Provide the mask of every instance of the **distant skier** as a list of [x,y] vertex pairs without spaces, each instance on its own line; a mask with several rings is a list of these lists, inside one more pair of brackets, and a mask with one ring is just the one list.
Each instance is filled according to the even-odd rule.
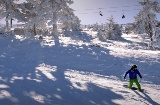
[[129,74],[130,81],[129,82],[129,88],[131,89],[134,82],[135,82],[137,86],[139,91],[141,91],[141,86],[138,81],[137,77],[137,73],[141,79],[142,77],[139,71],[138,70],[136,65],[133,65],[130,70],[128,70],[125,74],[124,79],[125,79],[127,74]]

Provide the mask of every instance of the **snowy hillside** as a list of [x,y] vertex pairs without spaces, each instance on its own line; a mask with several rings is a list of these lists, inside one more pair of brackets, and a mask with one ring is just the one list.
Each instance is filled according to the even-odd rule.
[[[46,37],[40,40],[36,39],[32,39],[20,40],[22,38],[20,36],[14,37],[12,36],[0,35],[0,105],[156,105],[160,104],[160,80],[160,51],[152,51],[147,48],[148,43],[148,39],[142,40],[141,36],[129,34],[131,35],[124,34],[120,40],[114,41],[109,40],[105,42],[102,42],[94,38],[94,32],[88,32],[88,34],[92,34],[92,36],[88,35],[88,40],[89,39],[94,39],[90,41],[84,40],[74,40],[69,37],[62,37],[58,39],[54,39],[51,37]],[[145,92],[134,91],[124,87],[123,85],[128,84],[128,79],[123,81],[123,76],[126,71],[130,69],[133,64],[136,64],[143,77],[140,81],[141,85]],[[84,31],[85,38],[87,34]]]

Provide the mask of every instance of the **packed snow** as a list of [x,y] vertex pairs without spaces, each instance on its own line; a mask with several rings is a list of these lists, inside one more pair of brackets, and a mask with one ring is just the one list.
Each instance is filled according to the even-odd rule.
[[[140,38],[145,35],[123,34],[119,40],[108,40],[104,42],[97,39],[94,32],[88,31],[80,33],[81,37],[80,38],[64,37],[59,37],[59,39],[54,38],[50,36],[43,37],[43,39],[26,39],[22,36],[18,35],[14,36],[10,36],[3,34],[0,35],[0,105],[159,105],[160,103],[160,51],[156,50],[150,50],[148,47],[148,38]],[[128,84],[128,77],[126,81],[123,78],[124,73],[132,67],[133,63],[137,65],[139,70],[141,73],[143,78],[138,80],[144,90],[143,92],[135,91],[129,89],[122,86]]]

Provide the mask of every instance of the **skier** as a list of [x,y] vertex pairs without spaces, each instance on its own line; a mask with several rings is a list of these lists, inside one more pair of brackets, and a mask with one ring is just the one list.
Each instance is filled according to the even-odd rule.
[[141,86],[138,81],[137,77],[137,73],[141,79],[142,77],[139,71],[138,70],[136,65],[133,65],[130,70],[128,70],[125,74],[124,79],[125,79],[127,74],[129,74],[130,81],[129,82],[129,88],[131,89],[134,82],[135,82],[137,86],[139,91],[141,91]]

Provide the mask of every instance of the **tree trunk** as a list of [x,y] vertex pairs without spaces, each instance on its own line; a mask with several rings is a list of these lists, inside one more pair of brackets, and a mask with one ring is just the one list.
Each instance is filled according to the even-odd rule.
[[149,26],[149,35],[152,42],[153,40],[152,35],[153,37],[152,27],[150,23],[149,24],[148,28]]
[[12,28],[13,18],[11,18],[10,21],[11,28]]
[[[6,20],[6,30],[8,33],[9,29],[9,23],[7,19]],[[6,18],[7,18],[7,17],[6,16]]]
[[[53,23],[52,31],[52,35],[55,37],[59,37],[58,36],[57,23]],[[57,15],[53,13],[55,12],[52,12],[52,21],[53,21],[55,16]],[[52,0],[52,10],[54,7],[54,1]]]
[[57,24],[53,24],[53,27],[52,34],[54,37],[58,37],[58,35]]
[[[8,22],[9,13],[7,13],[6,20],[6,30],[8,33],[9,29],[9,20]],[[6,1],[6,12],[8,12],[9,6]]]
[[149,14],[147,15],[148,19],[148,24],[149,30],[148,28],[149,32],[150,33],[148,33],[150,37],[151,41],[153,41],[153,37],[152,39],[153,33],[153,29],[151,23],[150,24],[151,20]]
[[36,25],[35,22],[33,27],[34,35],[37,35],[36,30]]

